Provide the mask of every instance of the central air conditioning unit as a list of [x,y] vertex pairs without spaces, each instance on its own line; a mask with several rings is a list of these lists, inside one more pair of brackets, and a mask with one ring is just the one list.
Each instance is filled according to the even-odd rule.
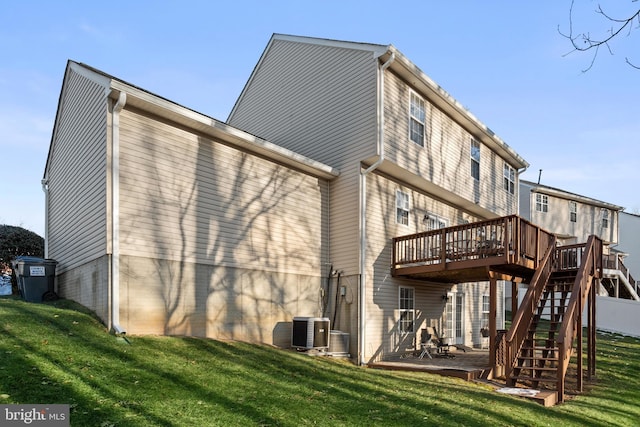
[[321,350],[329,349],[329,337],[330,333],[329,324],[329,318],[311,317],[294,317],[292,329],[292,348],[308,350],[312,349]]

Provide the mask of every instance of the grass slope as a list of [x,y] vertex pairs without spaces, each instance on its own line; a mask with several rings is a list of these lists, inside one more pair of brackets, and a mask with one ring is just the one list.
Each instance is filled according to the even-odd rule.
[[251,344],[179,337],[133,337],[129,346],[106,333],[102,324],[79,306],[65,300],[44,304],[31,304],[12,298],[0,298],[0,404],[21,403],[66,403],[71,405],[71,424],[79,426],[361,426],[417,426],[422,425],[499,426],[542,426],[637,425],[640,415],[638,391],[640,387],[640,340],[600,334],[598,344],[598,380],[589,393],[552,408],[545,408],[533,402],[495,392],[487,386],[421,373],[379,371],[358,367],[344,361],[306,355]]

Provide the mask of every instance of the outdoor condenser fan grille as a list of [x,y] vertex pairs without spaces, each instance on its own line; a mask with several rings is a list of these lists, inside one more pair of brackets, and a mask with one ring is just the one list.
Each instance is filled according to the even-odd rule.
[[302,349],[327,349],[329,346],[329,318],[307,317],[294,317],[292,331],[292,347]]

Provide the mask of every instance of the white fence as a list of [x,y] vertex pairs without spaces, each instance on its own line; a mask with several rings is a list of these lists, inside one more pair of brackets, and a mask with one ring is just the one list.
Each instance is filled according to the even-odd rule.
[[[640,337],[640,302],[631,300],[615,298],[604,296],[596,296],[596,325],[597,329],[631,336]],[[583,315],[583,325],[586,326],[587,319],[586,312]]]
[[[605,296],[596,296],[596,325],[597,329],[609,332],[613,332],[636,337],[640,337],[640,301],[636,301]],[[511,297],[510,286],[505,286],[505,308],[511,307]],[[583,313],[583,326],[587,326],[588,317],[586,310]],[[525,293],[525,289],[521,288],[518,294],[520,304]],[[548,314],[543,314],[543,318],[549,319]]]

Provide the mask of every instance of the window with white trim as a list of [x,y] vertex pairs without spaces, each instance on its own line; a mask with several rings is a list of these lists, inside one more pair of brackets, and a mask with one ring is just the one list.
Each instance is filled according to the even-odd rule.
[[413,92],[411,92],[410,101],[410,114],[409,127],[410,139],[417,144],[424,147],[426,113],[425,104],[423,99]]
[[396,223],[409,226],[409,215],[410,203],[409,194],[404,192],[400,190],[396,190]]
[[574,201],[569,201],[570,218],[570,222],[577,222],[577,203]]
[[470,149],[471,171],[471,176],[476,180],[480,180],[480,143],[472,138],[470,142]]
[[423,219],[423,224],[425,225],[426,231],[430,231],[447,227],[447,220],[443,218],[437,216],[433,214],[426,214]]
[[609,224],[609,211],[603,208],[602,211],[602,228],[608,228]]
[[399,286],[399,331],[403,333],[410,333],[414,332],[415,314],[415,299],[414,288]]
[[511,194],[515,194],[515,170],[512,166],[505,162],[504,161],[503,174],[503,189]]
[[536,200],[535,207],[536,211],[545,213],[548,212],[548,196],[543,194],[537,193],[536,194]]
[[485,294],[483,295],[482,296],[482,324],[481,328],[488,328],[489,326],[490,301],[490,299],[489,295]]

